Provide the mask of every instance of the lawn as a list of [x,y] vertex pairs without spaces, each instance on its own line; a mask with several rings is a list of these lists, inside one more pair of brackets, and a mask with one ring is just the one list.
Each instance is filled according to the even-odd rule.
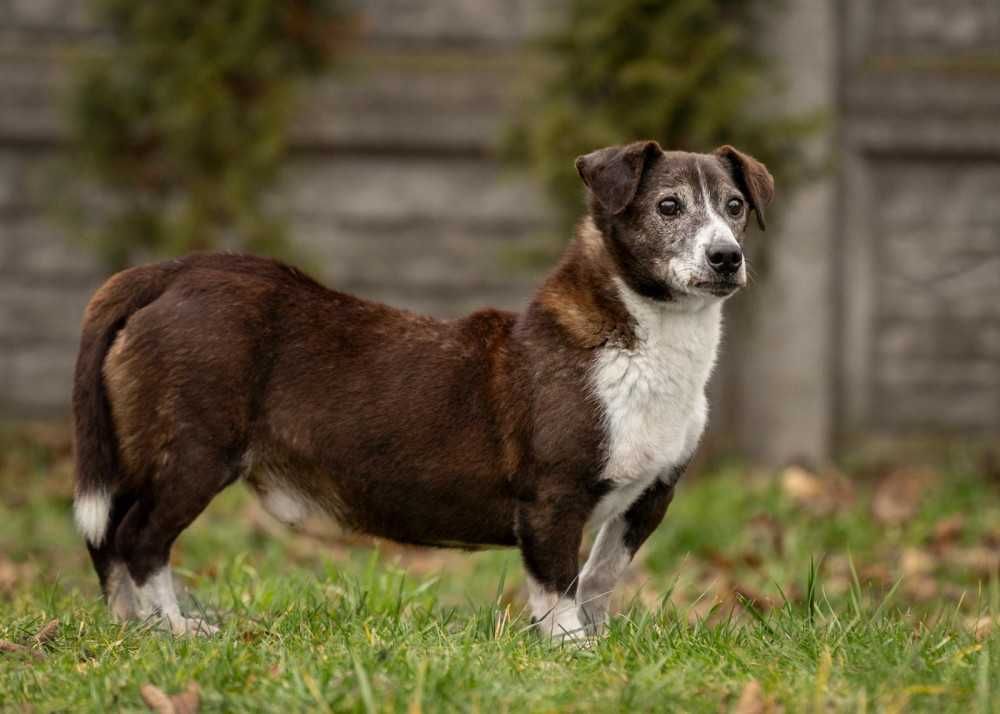
[[665,522],[647,545],[618,598],[619,615],[604,638],[581,645],[545,642],[528,629],[517,553],[504,551],[469,554],[413,549],[366,541],[315,523],[293,535],[267,519],[240,484],[223,494],[182,538],[174,554],[175,571],[195,608],[223,626],[215,638],[173,638],[142,624],[117,625],[105,614],[82,542],[71,527],[71,461],[64,429],[37,426],[0,431],[0,638],[8,651],[0,651],[0,710],[146,711],[140,688],[149,683],[172,695],[196,682],[201,711],[739,711],[871,711],[1000,712],[1000,479],[996,462],[971,449],[943,452],[919,468],[857,462],[842,473],[756,472],[733,465],[716,467],[683,482]]

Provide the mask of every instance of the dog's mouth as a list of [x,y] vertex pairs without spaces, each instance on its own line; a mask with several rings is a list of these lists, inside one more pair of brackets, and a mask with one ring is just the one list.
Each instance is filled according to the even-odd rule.
[[692,287],[702,292],[705,292],[718,297],[725,297],[734,293],[739,289],[744,286],[743,283],[734,279],[735,280],[724,280],[702,281],[694,283]]

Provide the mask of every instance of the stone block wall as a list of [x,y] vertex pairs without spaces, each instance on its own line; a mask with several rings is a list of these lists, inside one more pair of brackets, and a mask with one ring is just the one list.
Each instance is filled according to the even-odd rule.
[[[453,0],[431,3],[393,0],[371,4],[363,11],[363,41],[347,66],[313,85],[293,129],[292,152],[280,186],[270,200],[285,219],[299,252],[313,271],[337,288],[447,318],[486,305],[516,308],[524,304],[538,273],[515,265],[545,227],[548,213],[536,186],[504,169],[495,155],[518,76],[520,44],[545,21],[538,3]],[[80,316],[89,296],[105,276],[100,264],[76,244],[52,214],[50,163],[67,140],[59,109],[67,80],[67,48],[97,40],[87,21],[86,0],[0,0],[0,179],[0,416],[59,416],[67,412]]]
[[[713,388],[712,445],[770,462],[827,458],[833,447],[873,436],[925,433],[1000,435],[1000,5],[986,0],[800,1],[783,8],[762,40],[786,74],[790,107],[827,110],[830,130],[816,139],[813,150],[832,159],[828,176],[791,194],[779,187],[767,278],[729,305],[725,352]],[[364,38],[347,68],[313,85],[294,128],[293,148],[281,187],[271,198],[314,270],[337,288],[446,317],[488,304],[514,308],[524,304],[539,273],[515,267],[517,254],[534,248],[551,215],[536,184],[502,167],[495,150],[524,72],[523,43],[552,20],[555,4],[521,0],[390,0],[362,4]],[[0,367],[0,418],[66,415],[79,320],[87,298],[103,277],[102,269],[50,216],[52,185],[47,165],[67,141],[59,110],[70,46],[100,40],[83,12],[87,0],[0,0]]]

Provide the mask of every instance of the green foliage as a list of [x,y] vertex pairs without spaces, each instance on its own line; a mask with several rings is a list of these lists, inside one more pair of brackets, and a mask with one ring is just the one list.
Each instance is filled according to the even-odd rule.
[[[263,197],[276,178],[286,146],[289,123],[299,82],[327,68],[346,24],[334,0],[173,0],[169,2],[136,2],[132,0],[92,0],[99,26],[108,32],[110,42],[77,69],[68,119],[75,146],[68,164],[75,190],[68,203],[85,237],[113,267],[121,266],[137,255],[171,255],[199,249],[231,247],[274,252],[285,246],[281,224],[268,210]],[[93,188],[100,199],[94,208]]]
[[572,159],[597,147],[645,138],[658,139],[665,148],[705,151],[728,142],[764,161],[783,188],[800,176],[804,167],[800,140],[817,125],[816,117],[790,116],[762,98],[778,96],[777,82],[770,67],[754,41],[765,15],[775,0],[621,0],[569,0],[567,24],[541,42],[548,73],[507,142],[514,158],[529,163],[559,207],[567,230],[578,219],[583,206],[583,194]]

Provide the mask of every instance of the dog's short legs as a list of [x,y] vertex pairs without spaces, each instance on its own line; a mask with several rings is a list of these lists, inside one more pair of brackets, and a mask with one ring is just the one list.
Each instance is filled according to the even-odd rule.
[[542,504],[533,503],[518,510],[518,539],[527,573],[529,604],[532,618],[542,634],[556,638],[579,638],[585,636],[575,599],[578,571],[578,555],[587,513],[573,506],[562,508],[557,504],[546,503]]
[[116,561],[111,565],[106,590],[106,595],[108,606],[114,619],[121,622],[139,617],[138,606],[134,587],[126,566],[123,561]]
[[625,573],[629,564],[638,549],[661,522],[673,497],[673,486],[663,481],[657,481],[641,495],[624,514],[611,519],[602,526],[580,576],[577,598],[585,626],[592,631],[599,631],[606,621],[611,594]]
[[[117,550],[126,565],[134,616],[141,619],[158,618],[175,634],[211,634],[218,629],[199,619],[183,617],[178,604],[169,565],[170,550],[177,537],[204,509],[216,494],[230,482],[230,471],[221,459],[206,458],[207,450],[189,446],[183,458],[168,458],[166,464],[139,492],[137,500],[126,515],[115,535]],[[108,604],[125,603],[127,587],[122,583],[119,599]]]
[[624,538],[628,527],[624,516],[617,516],[603,524],[599,531],[588,558],[580,574],[580,584],[577,591],[577,599],[581,609],[581,617],[588,629],[595,631],[600,630],[606,620],[611,594],[625,572],[633,555],[626,549]]
[[136,617],[134,591],[125,563],[117,548],[115,535],[128,512],[135,502],[134,494],[126,492],[114,496],[105,535],[100,544],[96,546],[88,542],[87,546],[101,585],[101,589],[113,617],[119,622]]

